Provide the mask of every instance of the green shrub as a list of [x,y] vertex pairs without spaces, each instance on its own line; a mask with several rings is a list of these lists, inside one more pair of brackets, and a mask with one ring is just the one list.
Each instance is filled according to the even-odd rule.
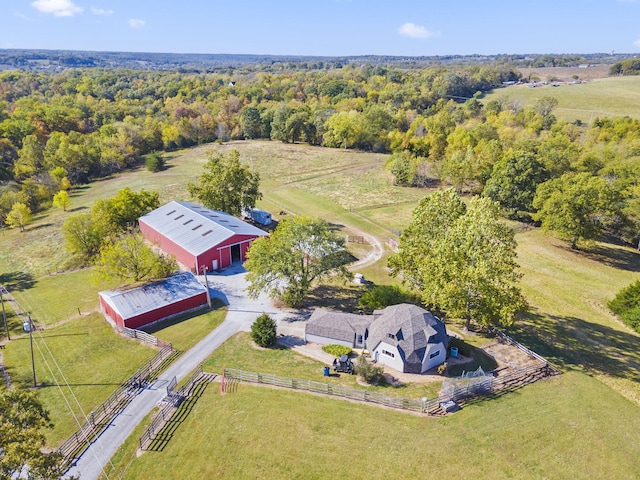
[[447,362],[444,362],[437,367],[437,370],[438,374],[442,375],[446,374],[448,365],[447,366]]
[[322,346],[322,350],[325,352],[337,357],[339,357],[344,354],[346,355],[350,355],[352,351],[351,347],[347,347],[342,345],[333,344],[330,344]]
[[267,348],[273,346],[276,340],[276,322],[268,314],[264,313],[258,317],[251,327],[251,331],[250,335],[253,341],[256,342],[259,346]]
[[147,156],[145,164],[147,169],[151,172],[157,172],[163,170],[165,165],[165,162],[162,156],[159,152],[153,152],[148,155]]
[[358,357],[356,364],[356,373],[359,378],[365,382],[371,384],[376,384],[380,385],[386,383],[383,367],[373,365],[367,362],[363,355]]
[[365,308],[373,310],[381,309],[391,305],[395,305],[403,303],[411,303],[418,304],[420,300],[418,296],[396,285],[378,285],[371,288],[365,292],[360,299],[359,304],[360,308]]
[[640,333],[640,280],[619,291],[615,298],[608,303],[609,308],[620,317],[623,322]]

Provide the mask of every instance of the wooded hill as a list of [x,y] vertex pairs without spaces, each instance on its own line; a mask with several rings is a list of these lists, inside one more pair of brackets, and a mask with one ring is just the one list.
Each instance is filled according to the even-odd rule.
[[[627,241],[638,241],[639,222],[640,122],[629,118],[595,118],[590,125],[557,121],[553,113],[557,101],[546,97],[527,107],[502,98],[482,103],[482,93],[521,76],[514,67],[499,64],[471,65],[404,70],[391,66],[369,64],[362,66],[349,65],[331,70],[289,70],[279,73],[234,71],[233,75],[130,70],[78,69],[55,73],[4,72],[0,76],[0,222],[17,202],[27,205],[33,213],[50,206],[54,193],[137,165],[147,154],[156,151],[170,151],[206,142],[261,138],[288,143],[300,142],[334,148],[356,149],[392,154],[387,165],[398,184],[417,187],[438,182],[455,186],[461,192],[483,193],[502,204],[510,217],[544,222],[543,216],[536,217],[546,200],[573,182],[570,178],[578,174],[601,178],[602,196],[610,199],[608,206],[586,212],[582,221],[590,228],[564,233],[575,243],[606,231]],[[545,192],[536,205],[534,200],[539,184],[565,177]]]

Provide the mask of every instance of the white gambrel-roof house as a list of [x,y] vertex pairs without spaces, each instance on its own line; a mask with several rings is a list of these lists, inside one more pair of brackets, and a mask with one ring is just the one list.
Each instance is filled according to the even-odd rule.
[[380,363],[406,373],[422,373],[439,365],[445,361],[448,339],[444,323],[425,309],[411,304],[401,304],[388,307],[371,315],[359,315],[316,309],[305,326],[305,341],[326,344],[333,343],[357,348],[364,347],[370,352],[371,357]]

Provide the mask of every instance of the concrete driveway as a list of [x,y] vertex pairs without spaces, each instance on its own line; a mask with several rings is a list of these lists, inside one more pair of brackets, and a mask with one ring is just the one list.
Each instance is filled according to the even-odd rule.
[[[81,480],[93,480],[98,478],[103,468],[108,465],[112,456],[142,420],[165,396],[167,385],[174,376],[180,382],[226,340],[239,331],[249,331],[252,323],[264,311],[278,321],[289,319],[293,314],[274,307],[270,299],[263,295],[255,300],[248,298],[244,290],[246,286],[246,273],[242,265],[235,265],[220,273],[207,276],[212,297],[221,298],[228,306],[228,313],[223,323],[192,348],[175,361],[156,381],[143,391],[116,417],[102,434],[86,449],[73,467],[69,470],[68,475],[80,476]],[[203,284],[205,277],[199,277]]]

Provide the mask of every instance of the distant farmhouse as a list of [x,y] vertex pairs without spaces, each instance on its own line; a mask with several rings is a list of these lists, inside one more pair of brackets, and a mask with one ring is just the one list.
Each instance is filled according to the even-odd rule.
[[191,272],[181,272],[169,278],[135,288],[128,288],[99,292],[100,306],[102,312],[111,323],[120,329],[124,327],[135,329],[140,328],[183,313],[203,308],[208,306],[206,289]]
[[356,348],[365,347],[375,361],[405,373],[423,373],[445,362],[448,339],[444,323],[425,309],[409,304],[400,304],[376,311],[371,315],[358,315],[331,311],[323,309],[316,309],[307,323],[305,329],[305,341],[323,344],[339,344]]
[[236,262],[243,262],[246,258],[246,253],[252,241],[260,237],[269,235],[268,233],[231,215],[193,203],[172,201],[145,215],[139,219],[140,230],[145,237],[165,252],[175,257],[178,262],[194,272],[202,273],[204,266],[209,271],[225,268]]

